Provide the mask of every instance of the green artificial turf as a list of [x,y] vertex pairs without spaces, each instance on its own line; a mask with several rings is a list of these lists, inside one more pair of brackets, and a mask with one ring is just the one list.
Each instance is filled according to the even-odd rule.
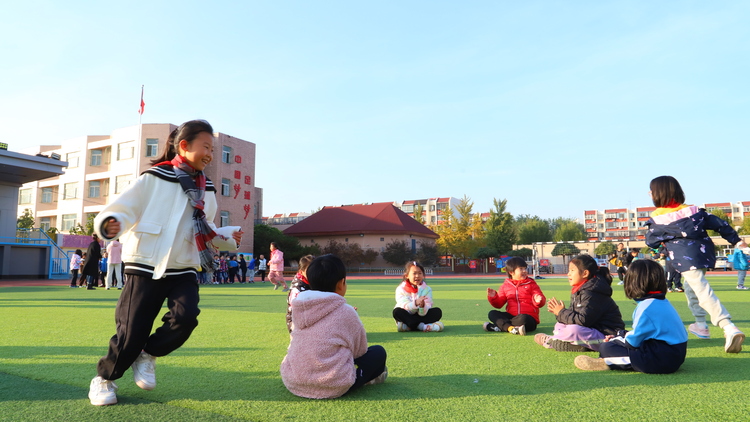
[[[581,372],[573,366],[574,353],[559,353],[534,344],[531,333],[524,337],[484,332],[481,327],[490,308],[486,300],[486,287],[498,287],[499,279],[462,279],[433,277],[426,280],[433,287],[435,304],[443,309],[444,333],[396,332],[391,315],[398,278],[375,280],[349,280],[348,302],[357,308],[368,334],[369,343],[383,345],[388,353],[389,376],[385,384],[369,386],[336,400],[307,400],[291,395],[280,381],[279,370],[289,339],[285,324],[285,295],[265,284],[202,287],[200,324],[189,341],[172,355],[157,360],[157,389],[145,392],[134,385],[130,371],[119,381],[119,405],[95,408],[87,400],[88,384],[114,330],[114,307],[120,291],[73,289],[65,287],[0,287],[0,421],[191,421],[195,420],[308,421],[499,421],[649,420],[668,421],[741,421],[750,419],[750,343],[741,354],[724,354],[722,330],[711,327],[712,340],[700,340],[690,335],[687,361],[675,375],[650,375],[617,371]],[[711,275],[710,282],[739,327],[750,334],[750,292],[734,290],[737,278]],[[566,278],[538,280],[547,297],[570,298]],[[613,286],[627,326],[636,304],[623,296],[621,286]],[[692,322],[683,294],[671,292],[668,296],[687,325]],[[543,308],[539,332],[550,333],[555,319]]]

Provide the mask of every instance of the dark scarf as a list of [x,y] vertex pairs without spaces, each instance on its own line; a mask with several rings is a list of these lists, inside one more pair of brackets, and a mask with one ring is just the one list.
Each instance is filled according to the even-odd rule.
[[175,174],[189,201],[194,210],[192,217],[193,221],[194,235],[200,258],[200,264],[203,269],[208,269],[213,268],[213,255],[215,255],[215,248],[211,242],[214,237],[226,238],[214,232],[208,224],[204,211],[204,201],[206,182],[206,178],[203,172],[196,170],[186,162],[182,156],[178,155],[169,162],[164,162],[156,165],[169,164],[173,166]]

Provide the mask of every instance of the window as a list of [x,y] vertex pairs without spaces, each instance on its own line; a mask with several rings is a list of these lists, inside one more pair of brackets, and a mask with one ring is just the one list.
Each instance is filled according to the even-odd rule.
[[88,196],[91,198],[97,198],[101,196],[101,182],[99,181],[90,181],[89,184],[88,192]]
[[40,229],[44,231],[48,231],[50,229],[51,225],[51,218],[49,217],[42,217],[40,220]]
[[52,203],[54,199],[54,192],[53,187],[45,187],[41,189],[42,193],[41,194],[41,202],[44,203]]
[[131,141],[118,144],[117,156],[117,160],[121,160],[130,159],[134,157],[135,141]]
[[68,231],[75,227],[76,223],[76,214],[63,214],[62,217],[62,224],[61,231]]
[[232,151],[231,147],[226,146],[222,146],[222,162],[225,163],[229,164],[230,162],[231,155]]
[[430,211],[435,211],[436,208],[435,205],[430,205],[429,208]]
[[90,166],[98,166],[102,165],[102,161],[103,151],[99,149],[100,150],[91,150],[90,162]]
[[381,237],[380,240],[381,242],[384,241],[384,238]]
[[436,221],[436,216],[431,216],[430,220],[432,221],[430,222],[434,224]]
[[115,194],[119,194],[123,192],[130,184],[134,176],[130,175],[121,175],[123,176],[118,176],[116,177],[116,181]]
[[230,196],[230,183],[231,183],[229,179],[224,179],[223,177],[221,184],[221,195],[226,196]]
[[79,165],[79,152],[74,152],[72,153],[67,153],[66,156],[66,160],[64,160],[68,162],[68,168],[77,168]]
[[63,200],[64,199],[73,199],[77,198],[77,190],[78,184],[79,183],[75,182],[74,183],[70,183],[64,184]]
[[31,202],[31,194],[32,189],[21,189],[19,192],[19,204],[30,204]]
[[221,211],[220,216],[220,227],[222,227],[229,226],[230,222],[229,217],[229,212],[227,211]]
[[414,209],[414,206],[412,205],[403,205],[402,207],[402,211],[406,213],[413,213]]
[[156,157],[158,153],[158,144],[159,140],[157,139],[150,138],[146,139],[146,157]]
[[345,238],[345,242],[348,242],[349,239],[347,238]]

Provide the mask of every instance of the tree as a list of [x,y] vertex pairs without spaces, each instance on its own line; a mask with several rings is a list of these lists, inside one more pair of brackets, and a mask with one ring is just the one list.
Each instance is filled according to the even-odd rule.
[[746,216],[748,217],[745,217],[741,226],[739,230],[739,234],[744,235],[750,235],[750,216]]
[[430,267],[438,265],[439,259],[438,249],[435,244],[431,243],[420,242],[419,247],[416,254],[416,258],[423,266]]
[[26,208],[23,213],[20,217],[17,218],[17,228],[24,229],[29,229],[33,228],[35,221],[30,209]]
[[422,204],[416,204],[414,207],[413,218],[421,224],[425,224],[425,223],[423,215],[423,208]]
[[512,246],[516,240],[516,236],[513,221],[513,217],[510,213],[506,211],[507,203],[507,199],[499,200],[493,197],[493,202],[494,208],[490,210],[490,217],[485,224],[485,238],[487,246],[496,250],[501,253],[511,250]]
[[397,266],[402,266],[412,259],[412,252],[411,247],[406,240],[393,240],[386,245],[382,254],[383,259],[387,262]]
[[616,252],[616,246],[610,241],[606,241],[599,244],[595,249],[594,253],[598,256],[608,256]]
[[271,242],[276,242],[278,248],[284,252],[284,258],[287,262],[297,260],[303,256],[309,254],[316,255],[320,255],[320,249],[318,245],[302,246],[297,238],[284,235],[279,229],[263,224],[254,225],[254,237],[253,248],[254,256],[257,257],[262,254],[269,258],[270,252],[269,246]]
[[453,215],[453,211],[450,207],[446,207],[443,211],[443,219],[442,223],[437,225],[434,230],[440,237],[437,242],[438,248],[443,251],[445,255],[453,255],[459,258],[468,258],[478,246],[479,239],[475,239],[474,232],[479,237],[482,230],[478,228],[481,221],[477,222],[474,215],[472,214],[473,202],[465,195],[456,206],[457,215]]
[[529,248],[520,248],[516,250],[509,251],[507,254],[510,256],[515,256],[520,257],[526,259],[531,259],[533,256],[533,250]]
[[373,249],[369,249],[365,250],[362,256],[362,262],[368,265],[372,264],[377,258],[379,256],[379,252]]
[[487,259],[491,257],[498,257],[499,255],[498,251],[496,249],[489,247],[482,247],[478,248],[474,255],[475,258],[480,259]]
[[553,249],[551,253],[554,256],[563,256],[563,263],[565,263],[565,256],[570,256],[571,257],[580,254],[580,250],[575,245],[568,243],[558,243]]
[[523,219],[517,220],[517,240],[518,244],[529,244],[537,242],[547,242],[552,241],[552,236],[549,224],[547,221],[541,219],[537,216],[529,217],[524,215]]
[[86,224],[85,226],[79,223],[77,224],[69,230],[69,233],[73,235],[85,235],[90,236],[94,234],[94,220],[97,214],[88,214]]
[[558,219],[555,230],[554,229],[553,241],[580,241],[586,239],[586,233],[583,225],[572,219]]

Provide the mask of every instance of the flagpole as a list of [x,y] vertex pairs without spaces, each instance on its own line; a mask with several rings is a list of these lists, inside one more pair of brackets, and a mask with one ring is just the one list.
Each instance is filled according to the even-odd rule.
[[135,177],[137,178],[141,173],[142,161],[141,153],[142,149],[142,115],[145,108],[145,104],[143,100],[144,89],[144,85],[142,85],[141,99],[139,105],[139,110],[138,133],[138,139],[136,145],[136,151],[135,151],[137,159],[138,167]]

